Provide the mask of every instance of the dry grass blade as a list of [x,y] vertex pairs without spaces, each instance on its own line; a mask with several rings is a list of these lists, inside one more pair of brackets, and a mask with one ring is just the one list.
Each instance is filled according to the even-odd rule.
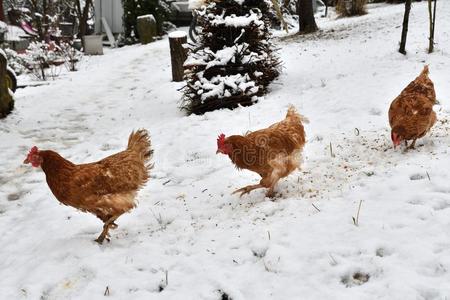
[[357,218],[353,217],[352,217],[354,225],[357,226],[359,226],[359,216],[362,203],[362,200],[360,200],[360,201],[356,217]]
[[312,205],[318,212],[322,211],[312,203]]
[[333,152],[332,144],[330,141],[330,154],[333,159],[335,156],[335,154]]

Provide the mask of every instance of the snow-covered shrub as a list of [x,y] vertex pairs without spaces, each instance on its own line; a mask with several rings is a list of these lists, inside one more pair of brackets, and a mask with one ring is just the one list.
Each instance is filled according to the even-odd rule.
[[20,55],[15,51],[7,48],[8,49],[4,49],[4,51],[7,57],[8,62],[8,66],[14,71],[16,75],[20,75],[27,72],[29,70],[25,67],[26,65],[26,61],[24,57]]
[[61,48],[54,43],[36,42],[31,42],[23,57],[26,61],[27,68],[33,73],[37,79],[45,81],[49,76],[55,78],[58,74],[58,67],[65,63],[63,58]]
[[268,17],[271,8],[270,1],[262,0],[206,0],[207,5],[198,10],[199,23],[203,28],[199,42],[190,53],[185,63],[185,79],[187,84],[184,90],[182,107],[190,113],[199,114],[221,108],[235,108],[240,105],[248,106],[256,102],[258,98],[266,93],[268,85],[279,75],[280,61],[274,52],[274,48],[270,40],[270,22]]
[[367,0],[338,0],[337,4],[336,5],[336,12],[337,12],[339,16],[343,17],[352,16],[363,15],[367,13],[366,8]]
[[81,61],[82,57],[82,52],[81,52],[76,49],[69,43],[63,43],[59,46],[61,55],[64,60],[66,66],[69,71],[77,71],[77,64]]

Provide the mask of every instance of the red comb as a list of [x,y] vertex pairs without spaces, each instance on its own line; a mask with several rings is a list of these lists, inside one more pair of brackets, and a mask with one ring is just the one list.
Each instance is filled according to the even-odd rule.
[[38,152],[38,148],[35,146],[33,146],[30,151],[29,153],[32,154],[34,154]]

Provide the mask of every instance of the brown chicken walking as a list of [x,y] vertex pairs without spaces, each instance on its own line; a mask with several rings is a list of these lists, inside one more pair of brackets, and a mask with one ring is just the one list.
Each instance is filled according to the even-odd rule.
[[389,121],[391,128],[391,138],[395,149],[404,140],[406,147],[409,139],[413,141],[406,149],[414,149],[416,140],[424,136],[436,122],[436,114],[433,110],[433,106],[437,104],[435,91],[433,82],[428,78],[429,70],[428,66],[425,66],[421,74],[404,89],[401,93],[391,104],[389,111]]
[[300,115],[293,106],[289,107],[285,120],[270,126],[270,127],[243,135],[235,135],[227,137],[223,134],[219,136],[217,141],[218,149],[216,153],[221,153],[228,156],[238,169],[246,169],[258,173],[262,178],[259,184],[250,185],[237,190],[233,193],[240,193],[240,197],[258,188],[268,188],[267,197],[274,197],[274,187],[280,179],[286,177],[296,169],[299,168],[302,161],[302,151],[306,141],[305,132],[302,122],[307,123],[307,119]]
[[26,164],[30,163],[34,167],[41,167],[45,174],[47,183],[54,196],[63,204],[71,206],[84,212],[91,212],[104,222],[103,230],[96,241],[101,244],[106,238],[109,242],[109,229],[117,229],[116,219],[136,206],[135,198],[138,192],[149,179],[149,172],[152,166],[149,162],[152,156],[150,139],[146,130],[140,130],[130,133],[127,149],[97,162],[77,165],[65,159],[55,152],[50,150],[40,150],[36,147],[32,148],[24,162]]

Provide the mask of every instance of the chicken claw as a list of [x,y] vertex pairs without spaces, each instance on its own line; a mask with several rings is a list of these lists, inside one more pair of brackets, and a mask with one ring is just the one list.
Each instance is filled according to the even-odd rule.
[[241,198],[244,195],[249,193],[253,190],[260,188],[264,188],[265,187],[260,184],[256,184],[258,185],[250,185],[239,189],[233,192],[232,194],[241,193],[239,197]]
[[104,240],[105,240],[109,242],[110,242],[110,237],[109,233],[105,234],[102,233],[95,241],[96,242],[101,245],[101,243],[102,245]]
[[104,236],[99,236],[96,240],[95,238],[95,242],[96,242],[101,245],[101,243],[102,245],[105,238]]
[[248,187],[243,187],[245,188],[241,188],[233,192],[232,194],[241,193],[239,196],[240,198],[244,195],[250,193],[251,190],[253,190]]

